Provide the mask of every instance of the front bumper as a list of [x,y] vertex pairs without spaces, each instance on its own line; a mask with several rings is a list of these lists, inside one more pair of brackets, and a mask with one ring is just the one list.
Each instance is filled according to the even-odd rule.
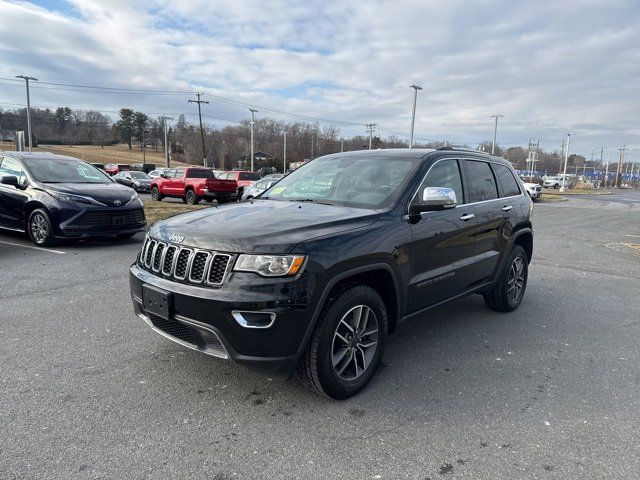
[[74,215],[70,218],[58,223],[57,236],[61,237],[78,238],[126,234],[144,231],[146,227],[146,218],[142,207],[122,208],[92,208],[83,210]]
[[[169,339],[186,347],[215,357],[227,359],[274,378],[287,379],[292,375],[296,368],[306,331],[313,314],[306,301],[307,278],[303,275],[296,279],[265,279],[249,273],[232,272],[227,281],[221,288],[215,288],[178,283],[149,272],[135,264],[130,269],[130,287],[136,315],[144,320],[153,330]],[[148,285],[167,292],[171,299],[171,309],[166,320],[145,310],[142,285]],[[275,313],[276,319],[270,327],[262,329],[242,327],[233,317],[231,312],[236,310]]]

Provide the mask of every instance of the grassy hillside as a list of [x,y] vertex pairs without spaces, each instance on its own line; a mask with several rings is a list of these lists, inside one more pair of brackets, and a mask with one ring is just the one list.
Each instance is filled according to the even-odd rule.
[[[43,145],[32,150],[37,151],[45,151],[53,153],[75,157],[89,162],[98,163],[123,163],[127,164],[143,162],[143,153],[139,147],[135,147],[130,151],[125,143],[103,147],[90,145],[74,146],[63,145],[49,146]],[[147,148],[146,155],[146,159],[147,163],[154,163],[159,167],[165,165],[164,155],[162,151],[155,152],[155,150]],[[11,142],[0,142],[0,151],[5,150],[15,150],[15,145]],[[172,165],[181,165],[182,163],[172,161]]]

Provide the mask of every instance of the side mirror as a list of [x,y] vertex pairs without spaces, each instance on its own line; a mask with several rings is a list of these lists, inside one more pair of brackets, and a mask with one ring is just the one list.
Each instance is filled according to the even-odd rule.
[[165,173],[161,173],[159,176],[162,178],[166,179],[167,177]]
[[19,188],[20,187],[17,176],[4,176],[0,178],[0,183],[8,185],[11,185],[17,188]]
[[426,187],[422,192],[422,198],[420,202],[415,203],[410,206],[410,215],[418,215],[422,212],[427,211],[441,210],[453,208],[457,205],[457,198],[453,189],[441,187]]

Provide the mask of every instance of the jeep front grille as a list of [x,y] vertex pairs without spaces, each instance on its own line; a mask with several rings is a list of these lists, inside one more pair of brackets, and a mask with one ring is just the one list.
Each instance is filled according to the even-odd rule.
[[220,287],[224,282],[232,265],[233,255],[179,246],[147,238],[143,245],[138,264],[147,271],[161,274],[176,281],[194,284],[201,284],[214,287]]

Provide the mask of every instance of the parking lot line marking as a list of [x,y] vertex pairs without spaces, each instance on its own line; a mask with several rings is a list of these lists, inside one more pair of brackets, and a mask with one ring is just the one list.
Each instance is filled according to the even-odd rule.
[[47,252],[59,254],[66,254],[66,252],[62,251],[33,246],[10,242],[0,240],[0,243],[10,245],[37,250],[45,251]]

